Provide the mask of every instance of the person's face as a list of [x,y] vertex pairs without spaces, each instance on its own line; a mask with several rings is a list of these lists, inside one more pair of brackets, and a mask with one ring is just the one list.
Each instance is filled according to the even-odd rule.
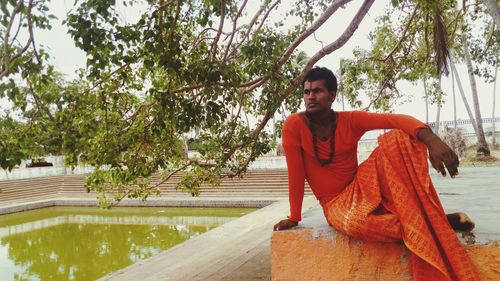
[[335,92],[329,92],[325,85],[325,80],[317,80],[315,81],[304,81],[304,87],[303,96],[306,109],[307,113],[317,113],[325,111],[329,111],[333,102],[335,98]]

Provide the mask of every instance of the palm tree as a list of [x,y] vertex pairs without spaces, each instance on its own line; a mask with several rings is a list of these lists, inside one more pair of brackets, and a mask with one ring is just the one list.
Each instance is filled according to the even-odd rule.
[[483,4],[486,6],[488,11],[491,15],[494,21],[497,28],[500,28],[500,8],[497,0],[483,0]]
[[493,149],[496,149],[497,146],[496,141],[496,130],[495,114],[496,96],[496,92],[497,76],[498,66],[495,70],[494,82],[493,89],[493,98],[492,121],[492,145]]
[[473,114],[471,110],[468,102],[465,95],[464,89],[463,89],[461,81],[455,66],[451,59],[450,60],[450,66],[453,73],[456,78],[457,85],[462,99],[472,125],[476,136],[478,136],[478,132],[477,125],[474,119]]
[[429,124],[429,105],[427,89],[426,77],[424,77],[423,80],[424,91],[425,103],[426,116],[425,119],[426,124]]
[[474,109],[475,113],[477,129],[478,145],[477,153],[486,156],[490,156],[490,151],[487,144],[482,124],[482,119],[480,111],[479,101],[478,96],[476,82],[474,75],[474,70],[472,64],[472,60],[470,54],[468,43],[466,38],[465,33],[462,33],[462,42],[464,55],[471,87],[471,92],[473,100]]
[[452,85],[452,89],[453,103],[454,121],[454,129],[456,132],[457,128],[457,119],[456,115],[457,113],[456,102],[456,98],[454,73],[455,72],[451,71]]
[[[437,110],[435,130],[435,134],[439,135],[440,129],[440,120],[441,102],[441,98],[438,98],[437,101]],[[439,95],[442,95],[441,80],[441,76],[439,76],[438,79],[438,86],[437,90],[439,91]]]

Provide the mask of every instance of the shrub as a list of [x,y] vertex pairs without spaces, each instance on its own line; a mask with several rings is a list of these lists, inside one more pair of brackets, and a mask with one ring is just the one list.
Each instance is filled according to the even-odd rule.
[[462,129],[460,128],[455,129],[445,126],[442,136],[443,141],[452,148],[459,157],[464,157],[466,153],[466,147],[467,149],[466,141],[462,133]]

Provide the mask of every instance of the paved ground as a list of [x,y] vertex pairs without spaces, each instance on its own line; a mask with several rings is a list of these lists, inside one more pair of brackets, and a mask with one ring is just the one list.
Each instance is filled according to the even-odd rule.
[[465,167],[460,169],[459,174],[456,178],[452,179],[438,175],[434,172],[431,176],[441,199],[444,208],[447,213],[462,211],[468,214],[476,223],[476,227],[473,233],[476,237],[478,242],[486,242],[490,240],[500,240],[500,226],[499,222],[500,210],[500,167]]

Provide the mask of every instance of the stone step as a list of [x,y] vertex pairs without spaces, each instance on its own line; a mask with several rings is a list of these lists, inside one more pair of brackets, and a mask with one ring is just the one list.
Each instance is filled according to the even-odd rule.
[[[48,197],[57,197],[66,196],[75,197],[80,196],[84,198],[91,196],[95,196],[96,192],[87,193],[84,184],[84,175],[69,175],[63,176],[10,180],[0,181],[0,201],[4,202],[11,201],[19,201],[27,198]],[[244,178],[223,178],[218,186],[213,186],[205,184],[201,185],[200,190],[200,195],[208,197],[221,196],[233,197],[238,196],[259,197],[257,196],[286,197],[288,194],[288,182],[286,170],[253,170],[246,173]],[[190,197],[191,195],[183,190],[176,190],[175,188],[182,175],[176,174],[169,181],[159,185],[160,194],[163,196]],[[161,180],[159,175],[153,175],[151,185],[157,185]],[[306,188],[306,194],[311,194],[310,190]]]
[[58,192],[59,188],[58,186],[46,186],[48,187],[28,188],[23,188],[14,190],[4,190],[2,187],[2,193],[0,193],[0,201],[12,200],[15,199],[40,195],[44,196],[49,195],[54,195]]

